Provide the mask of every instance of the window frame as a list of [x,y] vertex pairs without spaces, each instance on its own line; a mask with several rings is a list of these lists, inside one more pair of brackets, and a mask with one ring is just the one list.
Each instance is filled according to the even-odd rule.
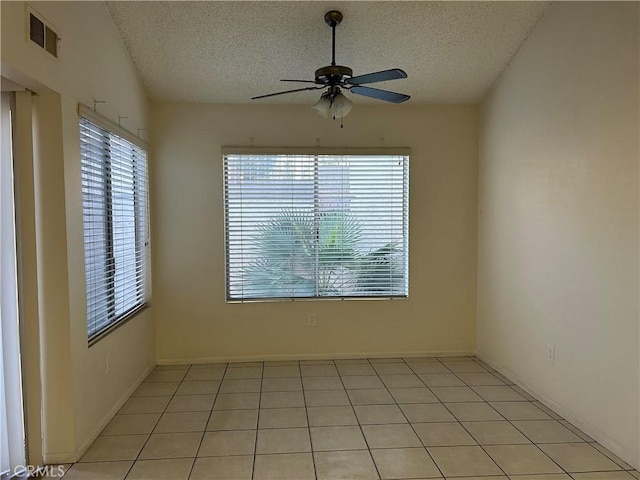
[[[150,230],[149,197],[148,144],[121,127],[106,119],[88,107],[78,104],[78,127],[79,131],[81,187],[84,191],[84,161],[82,151],[82,124],[83,119],[108,133],[109,137],[116,136],[144,152],[144,172],[139,172],[140,166],[138,161],[132,162],[133,188],[131,194],[133,199],[134,239],[133,252],[143,255],[141,276],[143,296],[142,301],[137,301],[135,305],[120,314],[109,314],[107,323],[99,329],[91,332],[88,306],[89,294],[88,289],[87,252],[85,236],[85,196],[83,191],[81,196],[82,204],[83,245],[85,293],[88,345],[91,346],[133,318],[139,313],[150,306],[151,296],[151,253]],[[107,233],[105,243],[105,258],[114,258],[114,250],[116,241],[113,234],[114,226],[113,204],[114,200],[112,189],[113,181],[110,172],[112,165],[107,155],[104,155],[100,164],[100,168],[104,173],[104,196],[105,228]],[[111,306],[110,310],[115,310],[115,289],[110,288],[105,296]],[[113,284],[118,273],[115,267],[106,280],[105,285]],[[144,175],[145,187],[143,191],[135,187],[139,175]],[[143,210],[139,206],[141,193],[145,196]],[[145,238],[140,239],[140,230],[144,231]],[[138,242],[143,242],[143,249],[138,248]],[[139,229],[141,220],[145,224]],[[140,278],[136,273],[133,278]],[[132,287],[137,290],[137,283]]]
[[[312,147],[245,147],[225,146],[220,149],[223,169],[223,204],[225,280],[225,290],[224,294],[225,302],[230,304],[253,303],[286,302],[317,301],[370,300],[376,301],[387,300],[407,300],[409,296],[410,263],[409,258],[409,219],[410,215],[409,180],[409,168],[411,149],[406,147],[354,148]],[[399,156],[406,157],[404,189],[405,207],[406,216],[403,217],[405,237],[403,242],[406,246],[406,259],[405,272],[406,293],[399,295],[385,295],[333,296],[289,297],[230,298],[229,253],[228,210],[228,182],[225,158],[227,155],[266,156],[272,155],[311,156]]]

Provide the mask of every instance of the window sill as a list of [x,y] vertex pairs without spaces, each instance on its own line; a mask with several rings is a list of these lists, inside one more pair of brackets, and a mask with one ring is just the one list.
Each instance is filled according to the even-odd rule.
[[92,337],[88,341],[88,346],[91,347],[104,338],[119,328],[127,323],[132,319],[142,312],[150,308],[149,301],[131,311],[120,319],[107,327]]

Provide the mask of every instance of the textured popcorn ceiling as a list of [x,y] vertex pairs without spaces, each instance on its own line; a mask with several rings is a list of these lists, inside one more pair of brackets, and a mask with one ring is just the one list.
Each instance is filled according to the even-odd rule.
[[[408,79],[370,85],[411,95],[411,104],[432,104],[477,102],[481,99],[531,32],[550,4],[546,2],[441,2],[411,1],[372,2],[260,1],[206,2],[118,1],[106,3],[117,28],[152,99],[217,103],[250,103],[311,104],[319,97],[321,91],[310,91],[253,101],[249,97],[306,86],[302,84],[279,82],[283,78],[312,80],[317,68],[331,64],[331,30],[322,20],[326,10],[339,9],[345,18],[337,30],[336,63],[352,68],[355,75],[397,67],[408,72]],[[378,101],[351,94],[355,103],[378,103]]]

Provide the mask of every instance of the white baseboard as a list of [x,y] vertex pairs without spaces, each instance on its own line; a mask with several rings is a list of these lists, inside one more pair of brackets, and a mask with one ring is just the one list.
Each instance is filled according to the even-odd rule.
[[43,465],[57,465],[73,463],[76,460],[72,460],[75,458],[76,452],[64,452],[62,453],[55,453],[51,454],[43,453]]
[[368,358],[428,357],[463,356],[473,356],[476,352],[469,350],[453,350],[449,351],[436,351],[392,352],[371,352],[316,354],[285,354],[263,355],[233,356],[182,358],[170,359],[172,358],[160,359],[157,361],[158,365],[173,365],[196,364],[249,362],[256,361],[281,361],[304,360],[320,360],[343,359]]
[[584,419],[576,417],[571,411],[547,397],[543,392],[519,378],[514,372],[493,360],[490,356],[478,351],[475,355],[488,365],[512,381],[521,388],[569,422],[595,440],[601,445],[609,450],[621,459],[637,469],[640,469],[640,456],[639,452],[633,452],[624,447]]
[[96,426],[94,430],[90,433],[75,452],[48,454],[43,454],[45,464],[52,465],[75,462],[82,456],[95,440],[106,426],[154,368],[156,364],[152,364],[140,375],[132,385],[120,398]]

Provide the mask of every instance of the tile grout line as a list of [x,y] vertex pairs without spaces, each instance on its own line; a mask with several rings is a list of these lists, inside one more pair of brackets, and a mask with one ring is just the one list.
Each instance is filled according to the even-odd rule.
[[[361,434],[367,448],[367,451],[378,476],[378,480],[382,478],[378,466],[373,457],[369,443],[365,435],[359,418],[356,412],[352,401],[347,390],[339,370],[338,371],[337,365],[334,365],[338,376],[345,392],[345,394],[348,400],[355,417]],[[368,359],[367,360],[368,364],[370,368],[374,368],[373,367]]]
[[302,380],[302,367],[298,362],[298,367],[300,375],[300,380],[301,384],[303,401],[307,420],[307,428],[309,436],[310,448],[310,453],[312,461],[313,468],[314,478],[316,480],[318,479],[318,475],[316,466],[313,446],[313,442],[311,432],[311,427],[309,419],[309,415],[304,388]]
[[221,389],[228,367],[228,363],[226,363],[220,380],[214,396],[214,400],[208,415],[207,420],[204,426],[204,430],[197,449],[196,448],[195,456],[188,474],[187,479],[191,477],[196,462],[205,436],[207,432],[207,428],[212,415],[214,406]]
[[254,443],[253,460],[252,465],[251,478],[254,479],[255,477],[255,466],[257,458],[257,453],[258,437],[260,429],[259,428],[260,417],[262,397],[262,392],[264,377],[264,362],[262,362],[261,371],[260,384],[260,388],[258,394],[258,400],[256,424],[256,437]]
[[[152,430],[151,430],[141,448],[124,478],[125,480],[129,476],[135,465],[140,459],[140,455],[151,438],[152,435],[163,416],[165,414],[182,383],[188,374],[191,369],[192,365],[189,365],[171,396],[170,400],[164,408]],[[192,468],[195,461],[195,457],[192,463]]]
[[[440,474],[444,478],[446,478],[443,472],[439,466],[418,434],[415,428],[406,415],[393,395],[392,396],[397,406],[400,411],[408,423],[414,433],[419,440],[422,445],[422,447],[438,470]],[[407,364],[403,357],[403,361],[406,365],[419,379],[425,386],[429,392],[437,398],[437,397],[428,387],[424,381],[420,378],[409,364]],[[437,362],[442,365],[442,363],[436,358]],[[444,369],[447,367],[443,365]]]
[[[484,453],[503,474],[508,478],[509,478],[507,474],[504,470],[489,454],[482,445],[480,445],[473,435],[466,429],[462,422],[457,419],[454,414],[454,416],[462,429],[476,442],[476,446],[480,447]],[[457,376],[455,372],[444,365],[455,377],[462,381],[467,388],[470,388],[463,379]],[[445,407],[449,410],[443,402],[442,402]],[[489,404],[485,402],[483,398],[483,403]],[[477,396],[477,392],[473,391],[475,392]]]

